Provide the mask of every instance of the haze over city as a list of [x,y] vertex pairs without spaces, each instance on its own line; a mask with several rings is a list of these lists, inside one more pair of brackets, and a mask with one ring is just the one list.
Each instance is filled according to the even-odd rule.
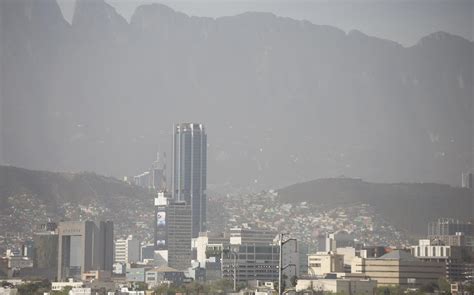
[[469,0],[402,1],[382,0],[287,1],[251,0],[163,0],[0,0],[0,295],[229,294],[474,294],[474,2]]

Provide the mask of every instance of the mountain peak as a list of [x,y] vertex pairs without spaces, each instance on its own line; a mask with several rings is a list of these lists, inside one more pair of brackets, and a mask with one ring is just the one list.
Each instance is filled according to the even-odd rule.
[[92,26],[99,25],[104,23],[125,25],[127,24],[126,20],[120,15],[117,12],[114,7],[108,4],[103,0],[77,0],[72,21],[72,26]]
[[178,12],[167,6],[159,3],[152,3],[138,6],[135,11],[131,18],[130,23],[133,24],[138,24],[142,27],[146,27],[153,26],[153,24],[160,23],[166,20],[174,20],[179,19],[184,20],[190,17],[184,13]]
[[455,43],[462,42],[469,42],[468,40],[464,38],[457,35],[456,35],[442,31],[439,31],[432,33],[420,39],[420,40],[417,45],[427,45],[440,42],[446,43],[445,42]]

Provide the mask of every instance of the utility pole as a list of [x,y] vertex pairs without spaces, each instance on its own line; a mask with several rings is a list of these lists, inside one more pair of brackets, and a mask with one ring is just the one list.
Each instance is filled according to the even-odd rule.
[[284,267],[283,264],[283,245],[290,241],[295,241],[297,240],[293,238],[287,239],[289,240],[283,241],[284,234],[285,235],[289,235],[285,233],[280,233],[279,236],[279,265],[278,270],[279,274],[278,287],[278,294],[281,295],[283,294],[283,270],[290,266],[295,266],[295,270],[296,269],[296,265],[292,264],[290,264]]
[[279,292],[277,293],[280,295],[282,294],[282,276],[283,250],[282,252],[283,244],[283,233],[280,233],[279,236],[279,263],[278,270],[279,274],[278,287]]
[[230,253],[234,255],[233,273],[233,291],[236,292],[236,288],[237,274],[236,274],[237,256],[236,252],[235,252],[231,250],[232,252]]

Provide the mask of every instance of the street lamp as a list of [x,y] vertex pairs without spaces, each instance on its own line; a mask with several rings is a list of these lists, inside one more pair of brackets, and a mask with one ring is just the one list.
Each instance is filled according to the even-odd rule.
[[[296,241],[296,239],[292,238],[288,239],[285,241],[283,241],[283,237],[286,235],[288,235],[288,233],[280,233],[279,236],[279,273],[278,290],[279,290],[278,294],[281,295],[282,295],[283,290],[282,285],[283,285],[282,274],[284,269],[292,265],[294,264],[286,265],[284,268],[282,264],[283,262],[283,245],[290,241]],[[296,266],[294,265],[295,267],[296,270]]]

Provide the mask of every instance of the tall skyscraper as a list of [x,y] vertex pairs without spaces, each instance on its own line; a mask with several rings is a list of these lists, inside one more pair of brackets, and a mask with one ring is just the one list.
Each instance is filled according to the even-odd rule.
[[206,231],[206,216],[207,198],[206,194],[207,172],[207,136],[203,124],[187,123],[181,123],[174,126],[173,155],[173,171],[172,192],[173,198],[177,201],[184,201],[192,207],[192,234],[193,238],[198,237],[200,232]]

